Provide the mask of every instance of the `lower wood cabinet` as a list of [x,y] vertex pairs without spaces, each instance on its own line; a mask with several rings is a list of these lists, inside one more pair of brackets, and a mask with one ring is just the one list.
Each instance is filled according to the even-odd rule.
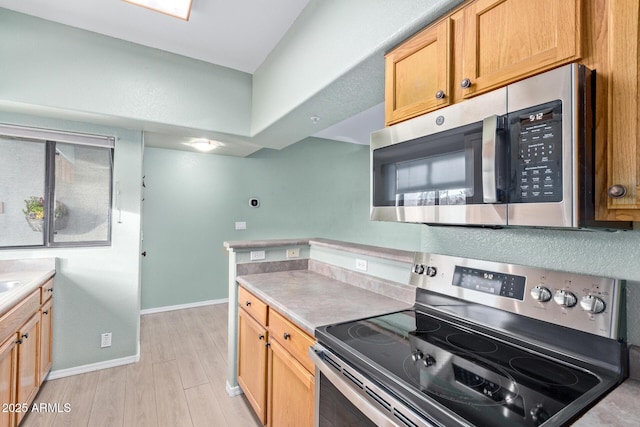
[[310,372],[275,340],[271,340],[269,354],[269,392],[268,425],[273,427],[286,426],[294,427],[303,426],[313,426],[314,397],[314,375]]
[[242,307],[239,311],[238,328],[238,382],[244,392],[247,399],[253,408],[257,416],[263,424],[266,424],[267,406],[267,348],[266,344],[268,339],[267,330],[255,320]]
[[[314,342],[313,338],[279,313],[268,306],[245,289],[240,288],[238,327],[238,382],[259,419],[262,423],[271,427],[313,427],[314,393],[314,366],[308,355],[308,349]],[[251,312],[244,309],[250,307]]]
[[[17,333],[7,338],[0,346],[0,402],[12,404],[15,401],[16,386],[15,388],[17,361]],[[0,411],[0,427],[12,427],[14,424],[14,413],[10,411]]]
[[41,385],[52,366],[52,340],[53,278],[20,301],[6,313],[0,317],[0,403],[2,407],[0,414],[0,427],[14,427],[18,425],[27,413]]
[[[17,404],[30,404],[33,400],[39,388],[40,382],[39,347],[40,325],[40,313],[38,312],[32,316],[30,320],[18,331],[17,374]],[[19,423],[24,416],[26,411],[16,411],[17,423]]]

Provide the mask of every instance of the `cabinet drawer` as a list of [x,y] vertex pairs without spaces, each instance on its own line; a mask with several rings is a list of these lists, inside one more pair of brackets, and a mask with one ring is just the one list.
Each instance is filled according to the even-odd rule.
[[8,336],[15,333],[33,314],[37,312],[40,306],[40,289],[38,288],[25,298],[8,312],[0,318],[0,342],[4,341]]
[[276,311],[271,310],[270,323],[269,328],[271,340],[275,340],[291,354],[295,358],[310,372],[314,373],[314,365],[308,355],[309,347],[315,343],[314,339]]
[[41,286],[41,294],[40,298],[41,304],[42,304],[51,298],[53,293],[53,278],[50,278],[46,283]]
[[245,289],[241,286],[238,287],[238,304],[257,321],[264,326],[267,326],[268,316],[268,306],[258,298]]

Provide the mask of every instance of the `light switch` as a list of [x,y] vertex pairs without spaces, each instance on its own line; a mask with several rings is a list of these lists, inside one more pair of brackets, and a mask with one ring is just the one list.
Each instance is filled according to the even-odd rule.
[[242,230],[246,229],[246,222],[242,221],[239,221],[235,222],[235,229],[238,230]]

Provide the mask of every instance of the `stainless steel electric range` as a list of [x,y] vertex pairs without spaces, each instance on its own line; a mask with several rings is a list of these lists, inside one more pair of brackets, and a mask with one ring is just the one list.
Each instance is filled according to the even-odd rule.
[[316,332],[317,344],[309,352],[316,365],[316,426],[554,426],[570,424],[627,376],[627,349],[624,338],[623,283],[614,279],[432,254],[417,253],[409,282],[418,287],[414,309],[318,328]]

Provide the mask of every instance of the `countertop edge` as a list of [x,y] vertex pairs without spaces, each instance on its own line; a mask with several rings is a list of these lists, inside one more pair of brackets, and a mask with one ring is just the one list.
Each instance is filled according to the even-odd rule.
[[413,261],[414,252],[403,250],[349,242],[322,238],[293,238],[291,239],[257,240],[237,241],[225,241],[223,245],[228,251],[241,250],[246,250],[254,248],[263,248],[302,245],[308,245],[364,255],[387,260],[409,263]]
[[36,272],[28,273],[29,277],[28,281],[11,291],[6,292],[5,295],[0,296],[0,316],[2,316],[8,312],[18,303],[51,278],[55,276],[57,270],[53,269],[45,270]]

